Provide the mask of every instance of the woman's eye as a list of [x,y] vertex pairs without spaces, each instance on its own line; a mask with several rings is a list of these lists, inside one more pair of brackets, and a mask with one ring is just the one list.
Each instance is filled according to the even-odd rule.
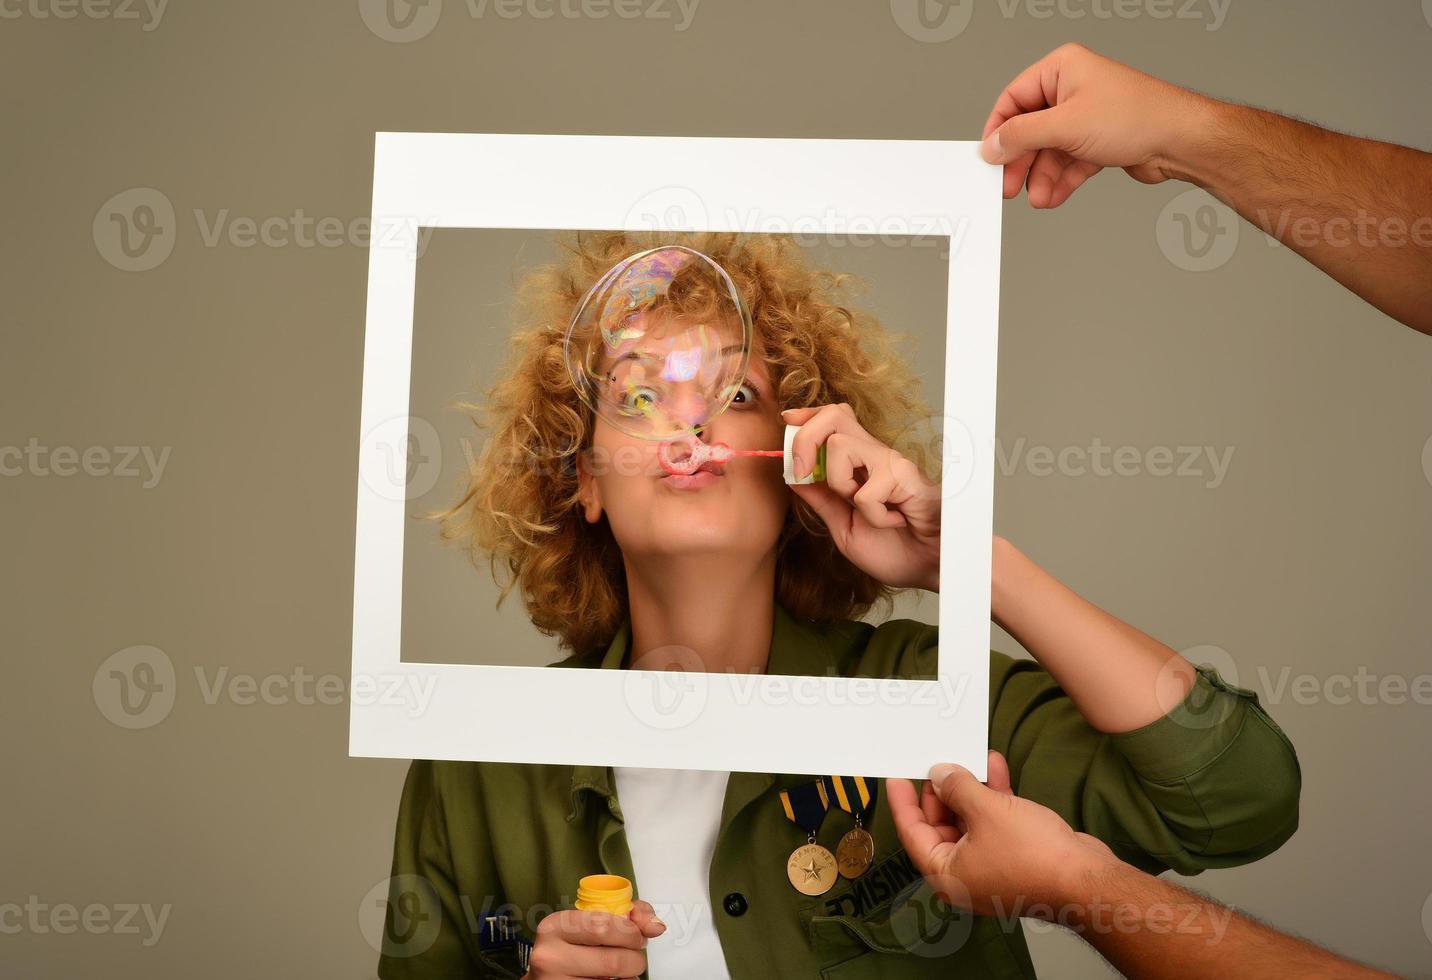
[[756,398],[758,394],[754,386],[748,383],[742,383],[733,393],[731,399],[731,404],[748,403],[753,402]]
[[631,414],[644,414],[652,409],[657,400],[657,394],[653,388],[637,386],[630,389],[624,394],[621,404],[623,409]]

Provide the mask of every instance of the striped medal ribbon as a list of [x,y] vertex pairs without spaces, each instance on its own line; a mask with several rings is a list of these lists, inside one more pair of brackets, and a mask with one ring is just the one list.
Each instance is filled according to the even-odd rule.
[[821,781],[827,798],[853,817],[857,825],[843,836],[837,847],[836,857],[839,873],[849,879],[857,879],[867,871],[874,861],[875,849],[873,838],[865,828],[867,815],[874,807],[878,791],[878,780],[857,776],[822,776]]
[[831,803],[822,780],[814,780],[781,791],[779,795],[786,817],[807,833],[807,842],[792,851],[787,863],[788,880],[796,890],[807,896],[818,896],[830,891],[838,877],[836,859],[828,849],[816,842],[817,832]]

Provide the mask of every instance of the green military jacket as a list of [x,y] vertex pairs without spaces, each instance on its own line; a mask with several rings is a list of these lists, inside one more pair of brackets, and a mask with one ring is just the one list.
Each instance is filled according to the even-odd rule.
[[[1186,699],[1167,716],[1131,733],[1105,734],[1092,728],[1050,676],[1034,662],[991,653],[990,745],[1008,758],[1015,792],[1052,808],[1075,828],[1099,836],[1124,860],[1153,873],[1170,868],[1185,874],[1250,862],[1273,851],[1295,833],[1301,772],[1292,745],[1248,691],[1231,686],[1204,667]],[[608,767],[415,761],[408,774],[399,809],[380,978],[520,977],[520,949],[545,913],[573,906],[578,878],[602,871],[635,879],[612,773]],[[709,878],[711,913],[731,978],[879,978],[1034,977],[1019,919],[964,915],[936,900],[900,847],[883,791],[868,825],[876,844],[875,864],[862,876],[813,899],[796,892],[787,879],[786,860],[806,835],[784,815],[778,792],[817,775],[731,772]],[[903,619],[873,626],[849,620],[821,628],[797,621],[777,606],[768,669],[771,674],[930,678],[936,674],[937,627]],[[832,807],[817,837],[831,851],[854,822]],[[628,623],[599,660],[603,669],[622,668],[631,642]],[[810,738],[861,739],[861,732],[810,732]],[[573,657],[559,666],[598,666],[592,659]]]

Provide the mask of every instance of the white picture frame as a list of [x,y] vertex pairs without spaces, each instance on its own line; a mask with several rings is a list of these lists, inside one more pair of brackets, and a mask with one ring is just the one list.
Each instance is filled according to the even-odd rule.
[[[1002,195],[1000,169],[981,162],[975,141],[857,140],[381,133],[376,135],[357,497],[349,751],[352,756],[920,777],[937,761],[957,761],[985,779],[988,717],[990,561]],[[416,268],[422,227],[782,232],[840,235],[949,237],[943,452],[939,676],[933,680],[763,676],[403,662],[400,648],[406,487],[409,407]]]

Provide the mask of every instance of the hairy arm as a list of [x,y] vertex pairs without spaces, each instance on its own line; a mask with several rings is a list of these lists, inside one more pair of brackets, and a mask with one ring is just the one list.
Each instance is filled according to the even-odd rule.
[[1144,873],[1118,860],[1106,845],[1087,834],[1076,832],[1050,809],[1013,794],[1005,759],[991,752],[989,786],[980,784],[966,769],[950,765],[935,766],[921,793],[907,780],[887,780],[887,798],[900,840],[933,891],[946,903],[984,915],[1024,915],[1055,922],[1078,933],[1127,976],[1160,980],[1191,980],[1212,977],[1307,978],[1363,978],[1388,976],[1286,935],[1199,894]]
[[1388,315],[1424,333],[1432,334],[1432,154],[1393,144],[1339,134],[1267,111],[1209,100],[1201,109],[1203,136],[1191,133],[1174,155],[1189,179],[1233,207],[1240,215]]
[[1285,934],[1202,895],[1110,859],[1071,875],[1059,908],[1066,911],[1067,923],[1125,975],[1163,980],[1193,980],[1215,976],[1326,978],[1380,978],[1392,975],[1357,964],[1317,946]]
[[1199,185],[1382,311],[1420,331],[1432,334],[1432,153],[1337,133],[1266,111],[1214,100],[1155,78],[1075,44],[1061,46],[1017,76],[999,95],[984,128],[984,159],[1004,165],[1004,196],[1013,198],[1023,186],[1033,207],[1056,208],[1102,168],[1118,167],[1145,184],[1180,179]]

